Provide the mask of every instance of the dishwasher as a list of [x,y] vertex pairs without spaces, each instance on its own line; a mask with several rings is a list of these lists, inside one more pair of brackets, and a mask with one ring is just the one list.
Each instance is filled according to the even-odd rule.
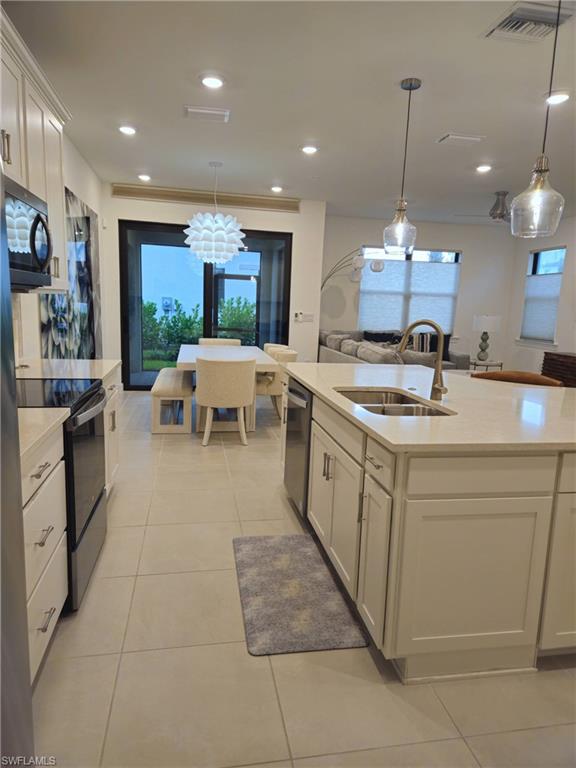
[[286,433],[284,483],[288,495],[302,517],[306,517],[307,513],[308,480],[309,466],[310,438],[312,415],[312,393],[291,377],[288,382],[286,420]]

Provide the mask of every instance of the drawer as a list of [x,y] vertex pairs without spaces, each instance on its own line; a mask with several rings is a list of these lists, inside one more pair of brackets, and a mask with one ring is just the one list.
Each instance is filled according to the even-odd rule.
[[60,461],[55,470],[51,473],[35,495],[30,500],[24,509],[24,536],[27,598],[29,597],[56,547],[66,526],[65,461]]
[[121,366],[117,366],[114,371],[107,375],[103,380],[103,385],[106,389],[109,395],[113,394],[115,390],[122,390]]
[[382,486],[391,493],[393,492],[394,482],[395,458],[393,454],[371,438],[368,438],[367,441],[365,457],[366,458],[365,469]]
[[562,493],[569,493],[576,492],[576,453],[566,453],[562,455],[560,477],[558,490]]
[[67,565],[66,534],[63,534],[47,566],[29,600],[27,605],[29,650],[31,679],[33,681],[54,630],[68,592]]
[[343,448],[354,458],[362,464],[363,452],[364,433],[353,425],[329,406],[315,397],[313,401],[313,419],[324,428],[327,433]]
[[528,495],[538,493],[551,493],[554,489],[557,459],[555,455],[491,456],[427,458],[413,458],[409,459],[407,490],[408,495],[418,495],[422,496],[441,495],[449,496],[496,495],[504,493],[516,493],[520,495]]
[[22,502],[24,506],[46,479],[53,469],[63,457],[63,434],[62,427],[58,427],[39,444],[26,458],[22,463],[21,469],[22,475]]

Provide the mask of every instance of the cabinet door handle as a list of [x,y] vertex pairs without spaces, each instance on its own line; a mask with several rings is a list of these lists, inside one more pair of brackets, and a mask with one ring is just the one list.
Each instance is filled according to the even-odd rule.
[[41,627],[38,627],[38,631],[45,633],[48,631],[48,628],[52,618],[56,612],[56,608],[54,606],[44,613],[46,617]]
[[46,470],[51,466],[51,462],[46,462],[44,463],[38,467],[37,471],[30,476],[33,479],[40,479]]
[[328,481],[332,479],[333,475],[330,474],[331,463],[334,458],[334,456],[327,454],[326,471],[326,480]]
[[366,454],[365,458],[375,469],[379,470],[383,469],[383,465],[379,463],[371,456],[367,454]]
[[283,416],[282,423],[285,425],[287,422],[287,406],[284,406],[283,411]]
[[39,541],[35,542],[36,545],[40,547],[44,547],[46,543],[48,538],[54,529],[54,525],[49,525],[48,527],[42,530],[43,535]]
[[7,164],[12,164],[11,153],[11,138],[10,133],[2,129],[1,133],[2,141],[2,157],[3,161]]
[[116,412],[115,410],[111,412],[110,417],[110,432],[115,432],[117,424],[116,423]]
[[326,468],[327,454],[325,451],[323,454],[323,468],[322,477],[325,478],[326,478]]

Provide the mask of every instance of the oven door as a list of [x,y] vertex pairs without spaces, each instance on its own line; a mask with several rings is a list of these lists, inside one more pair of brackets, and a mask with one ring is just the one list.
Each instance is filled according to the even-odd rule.
[[67,464],[67,490],[68,534],[71,547],[75,548],[78,543],[105,486],[104,410],[106,403],[106,390],[102,387],[86,405],[66,422],[66,438],[65,457]]

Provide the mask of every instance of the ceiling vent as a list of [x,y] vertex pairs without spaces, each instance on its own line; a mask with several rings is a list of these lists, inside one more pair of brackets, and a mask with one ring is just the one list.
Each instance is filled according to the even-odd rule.
[[201,107],[190,106],[184,105],[184,111],[185,117],[192,119],[208,122],[228,123],[230,116],[230,109]]
[[[556,3],[551,4],[539,2],[517,2],[510,8],[490,28],[484,35],[487,38],[508,40],[520,42],[536,42],[545,38],[554,31],[556,23],[557,7]],[[559,23],[563,24],[573,16],[575,2],[566,2],[561,10]]]
[[448,133],[436,140],[436,143],[456,146],[481,142],[486,137],[481,135],[472,135],[453,133]]

